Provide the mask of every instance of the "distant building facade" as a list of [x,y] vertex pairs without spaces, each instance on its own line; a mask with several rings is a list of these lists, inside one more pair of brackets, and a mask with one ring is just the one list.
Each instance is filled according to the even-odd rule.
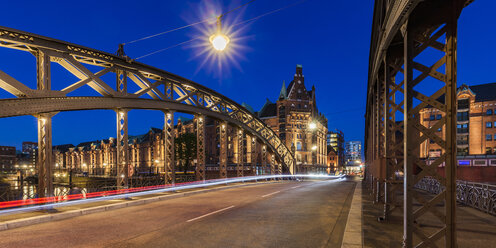
[[317,108],[315,86],[309,92],[304,84],[305,80],[301,65],[297,65],[293,79],[288,86],[283,82],[283,84],[277,101],[273,103],[268,99],[261,109],[258,113],[259,118],[263,120],[279,137],[285,144],[289,148],[295,151],[296,164],[303,170],[306,170],[312,166],[317,165],[325,167],[327,163],[327,143],[326,139],[327,131],[327,120],[323,115],[319,113]]
[[16,148],[11,146],[0,146],[0,170],[3,172],[11,172],[15,170],[16,160]]
[[[458,88],[457,97],[457,156],[482,155],[492,155],[496,154],[496,83],[484,84],[471,86],[463,85]],[[420,123],[424,126],[430,128],[432,127],[445,116],[445,113],[435,108],[424,108],[420,113]],[[445,151],[433,140],[427,140],[421,144],[420,155],[421,158],[436,158],[442,155]],[[445,134],[445,126],[443,126],[435,130],[436,134],[443,138]],[[438,100],[444,101],[444,97]]]
[[362,160],[362,148],[361,141],[348,141],[350,142],[346,142],[346,165],[357,165],[357,161],[361,162]]
[[328,131],[327,135],[327,139],[328,153],[332,152],[336,154],[336,161],[334,164],[335,170],[340,170],[340,166],[341,167],[344,165],[345,161],[345,145],[344,134],[342,131],[336,129],[336,130],[332,131]]
[[[55,170],[71,170],[76,173],[87,173],[90,175],[116,175],[116,167],[117,155],[115,138],[108,139],[85,142],[79,144],[75,146],[71,144],[54,146],[53,151]],[[153,174],[164,173],[164,167],[163,163],[164,153],[163,129],[151,128],[147,133],[128,137],[129,148],[130,176],[137,174]],[[207,170],[212,166],[217,165],[219,161],[219,122],[208,117],[205,124],[206,140],[206,158]],[[233,145],[233,138],[236,134],[236,128],[227,125],[228,143],[228,170],[234,171],[233,166],[237,163],[239,154],[237,147]],[[195,133],[196,129],[196,123],[192,120],[183,121],[179,119],[174,129],[176,138],[185,133]],[[245,164],[252,164],[252,159],[251,154],[246,153],[251,150],[251,142],[246,142],[245,138],[244,158]],[[245,170],[245,175],[256,174],[264,174],[268,173],[268,168],[257,168],[257,171],[253,171],[247,166]],[[258,156],[256,159],[259,166],[262,160],[261,146],[257,146]],[[195,161],[189,169],[194,171]],[[270,161],[270,155],[268,152],[266,161]],[[181,162],[176,158],[176,167]]]

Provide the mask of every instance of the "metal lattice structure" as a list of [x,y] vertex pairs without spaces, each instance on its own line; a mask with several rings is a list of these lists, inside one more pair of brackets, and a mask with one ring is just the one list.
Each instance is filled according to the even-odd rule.
[[[115,55],[89,48],[50,38],[0,26],[0,47],[28,52],[36,56],[37,70],[37,89],[32,89],[1,70],[0,71],[0,88],[12,94],[14,98],[0,99],[0,118],[27,115],[39,116],[40,149],[40,157],[45,158],[40,161],[38,165],[47,181],[51,181],[50,177],[51,161],[51,116],[61,111],[108,109],[126,113],[122,119],[118,113],[118,137],[120,146],[119,167],[128,167],[129,156],[123,152],[127,146],[127,111],[134,109],[148,109],[165,111],[166,128],[169,120],[167,114],[176,111],[196,115],[206,116],[241,128],[255,140],[259,141],[275,153],[277,159],[291,171],[294,165],[292,153],[272,130],[253,114],[232,100],[212,90],[192,81],[165,71],[131,60],[122,53]],[[77,82],[64,84],[62,89],[58,90],[51,89],[50,64],[54,62],[79,79]],[[167,183],[174,183],[173,171],[174,157],[169,154],[163,156]],[[73,96],[82,86],[88,86],[99,96]],[[124,175],[124,179],[117,182],[124,188],[130,171],[123,169],[118,172]],[[113,73],[117,82],[106,82],[102,77]],[[164,145],[166,151],[173,151],[173,138]],[[164,131],[165,137],[172,137],[173,125]],[[129,84],[134,84],[139,89],[132,92]],[[93,73],[87,66],[100,69]],[[49,184],[42,186],[51,190]]]
[[174,132],[174,112],[170,111],[166,111],[168,112],[164,112],[164,130],[163,128],[164,136],[163,140],[164,142],[164,153],[165,157],[164,158],[165,180],[165,184],[175,184],[175,155],[174,157],[175,152],[174,137],[175,139]]
[[129,163],[128,132],[128,112],[125,108],[116,110],[117,118],[117,176],[117,187],[121,187],[128,188],[128,179],[130,167]]
[[242,129],[240,128],[238,128],[237,133],[237,137],[236,141],[237,145],[237,163],[236,165],[237,177],[243,177],[244,173],[244,133]]
[[227,178],[227,162],[228,158],[227,149],[228,145],[227,128],[227,124],[226,122],[223,122],[219,123],[219,143],[220,151],[219,164],[220,178]]
[[205,117],[201,115],[197,115],[195,118],[196,123],[197,141],[197,157],[196,176],[196,180],[199,181],[204,181],[205,179],[205,168],[206,158],[205,151],[206,153],[205,146],[206,142],[205,127]]
[[[384,220],[397,205],[394,199],[395,191],[401,183],[399,175],[403,175],[403,187],[404,247],[456,247],[456,172],[456,55],[457,21],[462,9],[472,1],[460,0],[376,0],[375,4],[370,53],[366,120],[366,144],[367,178],[372,186],[375,201],[384,203]],[[426,164],[420,157],[420,145],[426,141],[436,142],[442,149],[444,153],[431,164]],[[442,190],[432,197],[420,195],[413,186],[426,177],[433,178],[441,184]],[[445,113],[441,120],[431,126],[420,125],[420,111],[429,106]],[[434,219],[440,223],[439,227],[428,229],[418,225],[425,218]],[[437,167],[445,164],[445,176],[438,174]],[[432,53],[441,54],[433,61],[425,61],[434,57]],[[437,133],[440,127],[445,129],[444,135]],[[436,205],[443,205],[442,212]],[[437,86],[436,91],[430,91]]]

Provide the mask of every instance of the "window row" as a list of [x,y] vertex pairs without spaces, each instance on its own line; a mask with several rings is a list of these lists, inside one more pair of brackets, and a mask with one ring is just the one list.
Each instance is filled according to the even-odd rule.
[[[486,141],[492,141],[493,139],[493,135],[491,134],[487,134],[486,137]],[[496,141],[496,133],[494,136],[494,140]]]
[[443,117],[442,116],[441,114],[437,114],[437,115],[432,114],[431,116],[430,114],[430,120],[439,120]]
[[495,127],[496,129],[496,123],[495,121],[493,125],[493,122],[486,122],[486,128],[490,128]]

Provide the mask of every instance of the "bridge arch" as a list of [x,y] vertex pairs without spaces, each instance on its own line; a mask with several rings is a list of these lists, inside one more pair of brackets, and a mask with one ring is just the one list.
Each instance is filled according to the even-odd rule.
[[[122,168],[122,174],[125,179],[118,180],[118,185],[125,185],[127,178],[126,166],[127,162],[127,109],[149,109],[165,111],[165,123],[164,133],[170,132],[167,127],[167,121],[170,127],[170,115],[175,111],[214,118],[238,127],[240,131],[258,139],[263,145],[262,151],[271,150],[275,159],[292,173],[294,164],[292,153],[273,131],[252,113],[231,99],[197,83],[179,76],[133,60],[125,56],[119,56],[66,42],[0,26],[0,47],[26,51],[36,56],[37,80],[37,89],[32,89],[20,82],[0,69],[0,87],[16,97],[0,99],[0,118],[27,115],[33,115],[38,118],[40,178],[45,178],[44,182],[40,182],[40,187],[50,187],[51,165],[51,116],[60,111],[91,110],[96,109],[115,109],[118,118],[117,147],[117,159]],[[65,89],[51,90],[50,63],[56,63],[78,78],[77,82],[65,85]],[[67,95],[85,85],[90,87],[100,96],[86,97],[73,97]],[[116,79],[114,82],[104,81],[101,77],[113,73]],[[128,84],[134,84],[140,89],[132,92],[128,89]],[[86,65],[97,66],[101,70],[93,73]],[[172,147],[169,140],[169,153]]]

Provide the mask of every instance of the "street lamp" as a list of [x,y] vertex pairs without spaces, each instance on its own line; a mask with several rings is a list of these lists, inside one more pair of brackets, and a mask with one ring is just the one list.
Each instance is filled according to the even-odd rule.
[[221,17],[223,16],[219,16],[217,19],[217,30],[216,34],[211,35],[209,39],[210,42],[215,50],[220,51],[226,50],[225,49],[230,41],[229,37],[228,37],[221,32]]
[[316,123],[312,122],[309,124],[309,129],[311,130],[315,130],[317,127]]

